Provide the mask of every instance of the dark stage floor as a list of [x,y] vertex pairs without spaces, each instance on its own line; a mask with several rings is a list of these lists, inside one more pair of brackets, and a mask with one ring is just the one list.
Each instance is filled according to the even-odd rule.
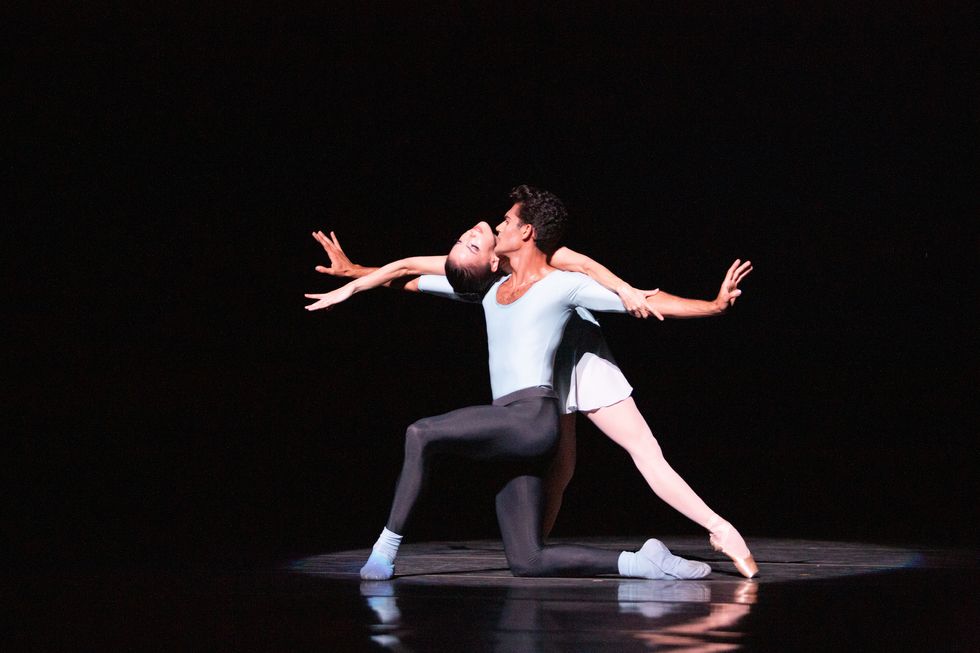
[[[10,585],[16,603],[12,650],[91,650],[108,647],[153,650],[603,651],[870,650],[980,651],[977,589],[980,584],[980,557],[976,551],[894,547],[870,544],[751,538],[761,575],[749,582],[736,575],[726,558],[708,549],[705,538],[662,537],[672,550],[686,557],[708,561],[716,571],[700,581],[653,581],[615,578],[569,579],[514,579],[507,570],[499,541],[410,544],[403,547],[393,582],[363,582],[356,576],[367,550],[330,553],[292,561],[276,569],[217,574],[143,572],[18,574]],[[636,549],[643,538],[575,538],[611,549]]]

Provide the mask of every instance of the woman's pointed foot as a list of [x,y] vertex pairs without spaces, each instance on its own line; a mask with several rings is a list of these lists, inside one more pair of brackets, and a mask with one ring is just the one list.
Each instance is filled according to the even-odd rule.
[[732,560],[739,573],[747,578],[751,578],[758,574],[758,567],[744,540],[735,528],[725,520],[712,527],[709,540],[714,550],[722,552]]
[[749,579],[755,577],[758,573],[758,565],[751,554],[743,558],[733,556],[729,556],[732,560],[734,565],[740,574]]

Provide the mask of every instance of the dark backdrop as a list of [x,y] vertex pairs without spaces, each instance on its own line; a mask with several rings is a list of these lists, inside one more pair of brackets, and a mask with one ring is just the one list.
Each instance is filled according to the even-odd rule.
[[[710,504],[749,535],[974,544],[976,374],[974,304],[977,298],[975,9],[902,6],[886,10],[790,8],[774,2],[724,9],[713,3],[655,10],[640,3],[602,12],[445,7],[420,11],[67,8],[14,16],[9,130],[8,307],[4,394],[9,448],[8,537],[14,551],[34,561],[106,564],[253,564],[372,542],[383,524],[400,461],[403,427],[419,417],[489,399],[483,324],[479,309],[390,291],[364,295],[329,313],[307,314],[302,294],[339,285],[312,270],[327,259],[309,232],[333,228],[355,261],[372,265],[410,254],[444,252],[463,227],[506,211],[508,189],[521,182],[544,186],[564,198],[574,219],[568,244],[592,255],[635,284],[709,299],[733,258],[750,258],[756,267],[734,312],[723,319],[659,323],[607,316],[604,329],[669,459]],[[625,455],[582,419],[578,468],[556,531],[561,535],[695,533],[698,529],[653,497]],[[495,536],[490,487],[480,469],[440,466],[410,537],[417,539]]]

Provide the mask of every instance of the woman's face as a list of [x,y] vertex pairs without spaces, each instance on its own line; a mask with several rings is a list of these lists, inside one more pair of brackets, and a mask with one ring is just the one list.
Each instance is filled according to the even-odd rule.
[[461,235],[449,252],[448,256],[455,264],[469,268],[491,266],[495,259],[494,250],[496,242],[496,238],[491,228],[487,222],[481,221]]

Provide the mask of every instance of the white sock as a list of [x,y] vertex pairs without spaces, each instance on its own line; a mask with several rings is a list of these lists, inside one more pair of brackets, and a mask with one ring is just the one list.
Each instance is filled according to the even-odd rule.
[[384,528],[381,533],[377,541],[373,547],[373,551],[379,552],[387,557],[392,561],[396,558],[403,536]]
[[393,576],[395,559],[403,536],[384,528],[373,548],[368,560],[360,571],[361,578],[368,580],[388,580]]
[[618,570],[620,575],[626,577],[657,579],[667,578],[665,574],[655,575],[658,569],[646,569],[650,566],[641,561],[638,561],[638,554],[633,552],[623,551],[620,555],[618,561]]
[[625,576],[652,579],[692,579],[701,578],[711,573],[711,567],[704,563],[687,560],[672,554],[663,543],[655,539],[649,539],[638,552],[634,553],[626,551],[622,552],[618,560],[619,574]]

